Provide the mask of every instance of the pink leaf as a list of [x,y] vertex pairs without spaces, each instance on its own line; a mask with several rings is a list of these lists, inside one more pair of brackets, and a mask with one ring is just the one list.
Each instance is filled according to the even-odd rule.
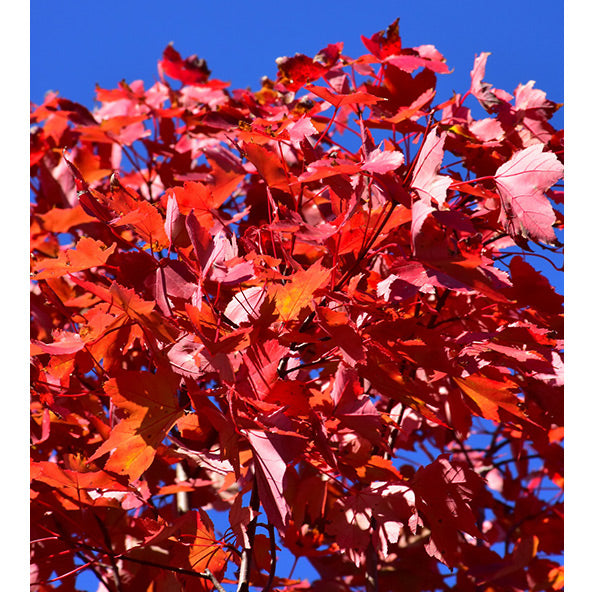
[[491,84],[483,82],[487,57],[492,54],[487,52],[483,52],[475,58],[473,70],[471,72],[471,84],[470,91],[487,111],[496,111],[502,103],[507,103],[512,99],[512,95],[500,89],[493,88]]
[[497,119],[485,118],[485,119],[473,121],[469,125],[469,130],[480,140],[484,142],[488,142],[500,140],[503,136],[504,132],[501,124]]
[[495,176],[495,180],[502,204],[499,221],[513,237],[521,235],[527,238],[553,243],[555,236],[552,226],[555,221],[555,216],[551,204],[543,193],[563,177],[563,166],[553,153],[543,152],[543,144],[536,144],[516,153],[510,160],[499,167]]
[[342,362],[340,362],[335,376],[335,380],[330,395],[335,406],[339,405],[343,399],[344,403],[349,403],[357,399],[358,395],[361,394],[361,388],[359,384],[357,372]]
[[446,192],[452,181],[451,177],[439,175],[438,172],[441,167],[444,151],[445,134],[438,136],[434,128],[428,135],[419,155],[412,179],[411,187],[417,191],[421,199],[426,200],[429,204],[432,197],[440,206],[446,201]]
[[414,202],[412,206],[411,239],[412,237],[413,251],[415,255],[418,250],[418,242],[421,229],[425,220],[429,214],[435,211],[435,209],[431,204],[429,199],[421,199]]
[[404,159],[402,153],[388,150],[382,151],[378,148],[377,148],[371,152],[366,160],[361,165],[362,170],[365,170],[372,173],[379,173],[383,174],[396,169],[403,163]]
[[521,110],[534,109],[548,111],[552,114],[555,109],[555,104],[548,100],[544,91],[534,88],[534,81],[532,80],[525,85],[519,84],[515,91],[515,105],[517,110]]
[[172,367],[173,371],[190,378],[197,378],[204,374],[204,370],[203,365],[207,362],[201,353],[204,348],[203,344],[195,341],[193,335],[187,334],[177,341],[169,351],[167,356]]
[[190,334],[186,334],[174,344],[168,352],[167,356],[174,372],[189,378],[198,378],[206,373],[218,372],[221,379],[231,381],[233,378],[233,368],[228,355],[221,352],[212,355],[203,344],[196,340],[196,337]]
[[79,334],[65,331],[56,331],[53,336],[57,339],[52,343],[46,343],[33,339],[32,344],[42,351],[38,352],[33,346],[32,356],[42,352],[54,355],[72,354],[84,348],[85,342],[81,339]]
[[293,142],[301,142],[302,140],[318,133],[318,131],[312,123],[310,117],[302,117],[297,121],[289,124],[286,128],[290,137]]
[[226,308],[224,314],[231,320],[238,325],[243,322],[247,322],[251,319],[255,319],[259,317],[259,310],[266,296],[266,290],[260,286],[254,286],[237,292]]
[[473,70],[471,70],[471,83],[470,92],[479,100],[483,99],[491,87],[491,85],[482,82],[485,75],[485,69],[488,56],[492,54],[488,52],[482,52],[480,55],[475,57]]
[[[412,73],[418,68],[423,67],[438,73],[449,73],[448,67],[444,62],[417,56],[407,55],[397,55],[388,58],[384,61],[408,73]],[[423,48],[428,46],[419,46]]]
[[193,210],[192,209],[185,221],[186,229],[194,250],[197,259],[204,274],[205,274],[205,268],[209,261],[214,247],[213,242],[209,233],[199,222],[198,219]]
[[167,203],[166,216],[164,226],[166,235],[172,245],[182,228],[182,220],[180,217],[180,212],[176,198],[173,192]]

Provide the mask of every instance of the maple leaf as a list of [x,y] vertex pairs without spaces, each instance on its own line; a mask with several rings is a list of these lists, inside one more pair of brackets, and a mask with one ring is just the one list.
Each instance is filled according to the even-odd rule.
[[165,232],[170,243],[173,245],[182,229],[182,220],[181,222],[179,207],[174,193],[167,201],[165,222],[164,223]]
[[253,143],[245,143],[243,148],[248,158],[253,164],[266,183],[271,187],[285,190],[289,190],[289,184],[292,180],[290,173],[286,170],[279,157],[273,152],[263,147]]
[[183,60],[178,52],[173,47],[171,42],[163,51],[162,60],[158,63],[163,72],[169,76],[186,84],[202,83],[207,82],[210,72],[204,59],[199,59],[194,55]]
[[277,371],[281,359],[288,353],[289,349],[286,345],[282,345],[275,339],[271,339],[261,343],[255,342],[249,348],[243,358],[243,362],[248,372],[248,382],[252,391],[256,397],[264,397],[271,388],[278,377]]
[[423,67],[438,73],[450,73],[448,67],[444,62],[443,56],[436,50],[434,46],[425,45],[414,48],[418,55],[403,54],[387,57],[384,61],[408,73],[412,73],[418,68]]
[[176,547],[176,552],[172,555],[177,559],[181,559],[184,564],[185,560],[195,572],[202,573],[209,569],[216,577],[221,577],[224,572],[228,558],[228,553],[224,548],[222,544],[218,542],[215,534],[213,522],[203,510],[193,510],[181,517],[174,527],[174,536],[181,544]]
[[116,246],[115,242],[108,247],[103,242],[95,240],[93,238],[82,236],[74,249],[68,249],[59,253],[58,259],[44,259],[36,263],[34,267],[34,274],[33,279],[38,280],[57,277],[95,267],[105,265],[110,256],[114,253]]
[[359,165],[348,160],[342,159],[325,158],[311,163],[307,166],[307,170],[297,178],[299,182],[310,182],[338,175],[350,175],[359,173]]
[[214,225],[216,217],[216,211],[225,200],[225,196],[216,198],[213,193],[210,187],[200,182],[190,181],[185,181],[182,187],[176,187],[173,189],[168,189],[163,199],[167,201],[167,209],[169,196],[174,196],[177,203],[177,208],[180,213],[188,216],[186,223],[187,224],[190,214],[193,213],[199,224],[208,230]]
[[259,317],[259,312],[266,296],[266,292],[264,288],[260,286],[254,286],[244,290],[240,290],[232,299],[227,306],[224,312],[225,316],[238,325],[249,321],[249,319],[255,319]]
[[548,279],[538,272],[520,256],[514,256],[510,263],[510,269],[512,276],[512,293],[519,303],[526,306],[533,305],[538,309],[548,314],[561,314],[563,307],[563,297],[553,289]]
[[142,239],[147,242],[151,249],[159,251],[169,246],[169,242],[162,217],[156,208],[151,204],[145,201],[141,201],[123,215],[112,221],[112,225],[127,225],[133,227]]
[[487,108],[492,100],[496,101],[495,97],[490,91],[493,85],[482,82],[485,75],[485,70],[487,59],[491,53],[487,52],[482,52],[479,56],[475,56],[474,66],[470,73],[471,77],[471,83],[470,90],[473,95]]
[[435,127],[427,136],[418,156],[411,182],[411,187],[417,191],[421,199],[429,203],[432,198],[441,206],[446,201],[446,192],[453,180],[449,177],[438,174],[442,163],[444,151],[444,144],[446,137],[445,132],[439,136]]
[[287,322],[297,318],[303,309],[311,306],[313,299],[313,293],[326,285],[330,277],[331,271],[323,267],[319,260],[307,269],[298,271],[283,285],[276,286],[271,291],[272,300],[274,300],[276,309],[282,321]]
[[383,174],[396,169],[403,164],[404,160],[402,153],[388,150],[382,151],[378,148],[377,148],[371,152],[361,165],[361,169],[370,172]]
[[61,468],[56,463],[45,461],[31,463],[31,480],[41,482],[51,486],[63,493],[66,497],[75,499],[92,506],[94,502],[93,494],[98,490],[111,491],[126,491],[127,487],[105,471],[97,471],[81,472]]
[[302,54],[297,54],[292,57],[281,57],[276,59],[276,63],[278,67],[278,81],[285,86],[288,90],[295,91],[302,87],[304,84],[317,79],[326,73],[329,69],[338,59],[342,48],[342,44],[334,44],[326,47],[317,54],[314,59]]
[[94,221],[95,218],[87,214],[80,205],[74,207],[65,209],[59,208],[53,208],[49,211],[39,216],[42,221],[43,228],[49,232],[58,233],[67,232],[72,228],[76,226]]
[[300,142],[304,139],[316,135],[318,131],[311,121],[309,117],[303,116],[296,121],[289,124],[286,128],[291,140],[294,142]]
[[283,533],[287,527],[291,512],[284,492],[287,463],[294,460],[294,456],[298,449],[294,447],[294,438],[266,433],[260,430],[247,430],[246,435],[254,452],[256,465],[256,474],[260,498],[267,515],[276,528]]
[[390,24],[387,30],[375,33],[371,38],[361,37],[363,43],[373,54],[379,58],[383,58],[399,54],[402,46],[399,31],[399,17],[394,22]]
[[414,476],[412,487],[416,495],[417,508],[428,520],[431,531],[430,540],[425,546],[428,554],[436,557],[450,567],[458,562],[460,554],[459,530],[473,536],[479,536],[475,516],[468,502],[483,488],[483,481],[463,463],[451,463],[445,455],[440,455],[435,461],[419,469]]
[[501,206],[499,221],[513,237],[521,236],[550,243],[554,242],[555,234],[552,226],[555,221],[555,215],[548,199],[543,193],[553,186],[563,175],[563,166],[553,153],[543,152],[544,144],[535,144],[514,154],[511,159],[498,168],[494,177],[501,200]]
[[72,354],[84,348],[85,342],[78,333],[59,331],[53,332],[54,341],[51,343],[46,343],[36,340],[32,340],[31,355],[37,355],[42,352],[57,355]]
[[111,451],[110,456],[104,469],[128,475],[131,481],[138,479],[151,465],[156,454],[156,449],[173,425],[183,414],[178,405],[175,394],[177,381],[170,376],[161,374],[155,375],[146,372],[126,371],[107,381],[104,388],[114,405],[128,413],[113,429],[109,437],[90,458],[91,462]]
[[475,375],[464,378],[456,377],[452,378],[461,388],[464,393],[476,404],[482,416],[495,421],[500,421],[499,410],[502,409],[522,420],[526,418],[520,408],[522,405],[520,401],[512,391],[516,389],[515,385],[509,382],[503,382],[494,380],[478,375]]
[[347,316],[323,307],[318,307],[317,310],[319,317],[320,326],[328,333],[339,347],[344,357],[343,359],[353,367],[357,361],[364,359],[364,351],[362,339],[356,331],[348,322]]
[[335,93],[326,88],[313,85],[307,85],[306,89],[323,99],[327,101],[336,108],[343,106],[352,104],[367,105],[371,105],[380,101],[381,99],[371,94],[364,92],[357,92],[346,94]]

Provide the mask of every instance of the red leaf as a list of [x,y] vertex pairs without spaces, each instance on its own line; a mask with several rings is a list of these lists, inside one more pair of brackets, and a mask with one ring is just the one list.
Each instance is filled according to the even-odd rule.
[[177,187],[167,190],[164,200],[168,202],[169,196],[174,196],[177,202],[178,207],[180,214],[189,215],[192,211],[200,225],[209,230],[214,224],[217,215],[216,211],[223,202],[225,198],[216,199],[209,187],[199,182],[188,181],[183,184],[183,187]]
[[513,283],[512,292],[513,296],[521,306],[531,306],[548,314],[557,315],[563,313],[563,297],[555,291],[547,278],[537,271],[521,257],[515,255],[510,262],[510,269]]
[[255,166],[257,170],[269,187],[281,189],[285,191],[289,191],[289,184],[293,178],[285,169],[280,159],[276,154],[265,148],[256,144],[249,143],[245,143],[243,148],[246,153],[248,158]]
[[289,90],[296,91],[309,82],[315,80],[324,75],[337,60],[341,52],[342,44],[333,44],[320,51],[314,59],[302,54],[297,54],[290,58],[286,57],[278,58],[276,62],[278,66],[278,81],[282,84]]
[[55,355],[72,354],[84,348],[85,342],[78,333],[64,332],[63,331],[53,335],[58,338],[52,343],[46,343],[36,340],[32,340],[32,348],[31,355],[37,355],[42,352]]
[[259,430],[247,430],[246,435],[253,450],[257,468],[256,474],[260,498],[267,515],[270,520],[281,534],[286,530],[290,516],[290,509],[286,501],[285,490],[285,480],[287,464],[294,457],[293,438],[268,434]]
[[351,161],[343,159],[321,159],[312,163],[307,166],[307,171],[300,175],[297,179],[301,182],[309,182],[330,177],[337,175],[351,175],[359,173],[360,168],[358,164],[352,163]]
[[387,30],[376,33],[369,39],[361,35],[362,43],[377,57],[381,59],[385,58],[389,56],[396,55],[401,52],[401,39],[399,33],[399,17],[394,22],[390,24]]
[[380,101],[381,99],[373,95],[366,92],[357,92],[346,94],[341,94],[333,92],[327,88],[313,85],[307,85],[306,89],[323,99],[327,101],[337,108],[346,105],[354,104],[363,105],[371,105]]
[[464,464],[450,462],[445,455],[441,455],[437,460],[424,467],[420,467],[414,477],[412,487],[416,494],[417,507],[421,514],[426,517],[431,532],[429,541],[426,545],[426,551],[450,567],[458,564],[460,556],[460,547],[459,530],[473,536],[479,536],[476,518],[469,504],[483,487],[483,481]]
[[184,84],[188,84],[203,83],[207,82],[210,72],[204,59],[199,59],[194,55],[183,60],[180,55],[173,47],[172,43],[167,46],[163,52],[162,60],[159,63],[163,71],[170,77],[180,81]]
[[135,206],[120,217],[112,222],[113,225],[126,225],[133,227],[142,240],[146,241],[152,250],[159,251],[169,246],[169,241],[165,230],[163,218],[156,208],[151,204],[145,201],[139,201]]

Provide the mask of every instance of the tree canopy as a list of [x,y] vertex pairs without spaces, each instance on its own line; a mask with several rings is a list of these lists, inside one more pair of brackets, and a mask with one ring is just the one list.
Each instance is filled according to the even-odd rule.
[[[485,82],[487,53],[477,56],[463,94],[436,98],[436,79],[450,70],[435,46],[402,47],[397,20],[387,30],[362,39],[369,53],[356,58],[344,55],[342,43],[327,46],[312,57],[300,54],[278,59],[276,79],[263,78],[260,90],[236,89],[212,76],[204,59],[184,58],[169,44],[158,63],[159,80],[147,89],[142,81],[122,82],[114,89],[96,88],[97,105],[92,111],[53,92],[31,110],[31,363],[31,513],[32,591],[76,590],[76,576],[89,569],[98,577],[102,591],[265,590],[341,592],[560,590],[563,586],[563,298],[539,269],[542,259],[556,267],[561,254],[563,134],[548,121],[559,107],[530,81],[510,93]],[[305,579],[277,568],[279,554],[307,559],[319,575]]]

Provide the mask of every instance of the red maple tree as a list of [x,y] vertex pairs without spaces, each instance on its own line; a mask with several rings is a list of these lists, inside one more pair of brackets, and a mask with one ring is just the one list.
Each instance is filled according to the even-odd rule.
[[[329,45],[312,58],[302,55],[279,59],[276,81],[265,78],[259,91],[235,89],[211,76],[205,62],[167,47],[158,66],[161,79],[148,89],[141,81],[97,90],[95,111],[51,93],[32,110],[31,323],[32,344],[31,453],[32,590],[76,590],[76,575],[92,569],[103,591],[264,590],[343,592],[350,590],[460,591],[561,590],[563,453],[562,298],[534,265],[560,254],[563,135],[548,122],[558,107],[530,82],[509,93],[484,82],[487,53],[477,56],[467,92],[435,105],[436,75],[449,73],[442,55],[431,45],[403,49],[397,23],[363,41],[370,53],[354,59],[342,54],[342,44]],[[279,551],[308,559],[319,575],[313,582],[277,569]],[[476,120],[466,102],[488,115]]]

